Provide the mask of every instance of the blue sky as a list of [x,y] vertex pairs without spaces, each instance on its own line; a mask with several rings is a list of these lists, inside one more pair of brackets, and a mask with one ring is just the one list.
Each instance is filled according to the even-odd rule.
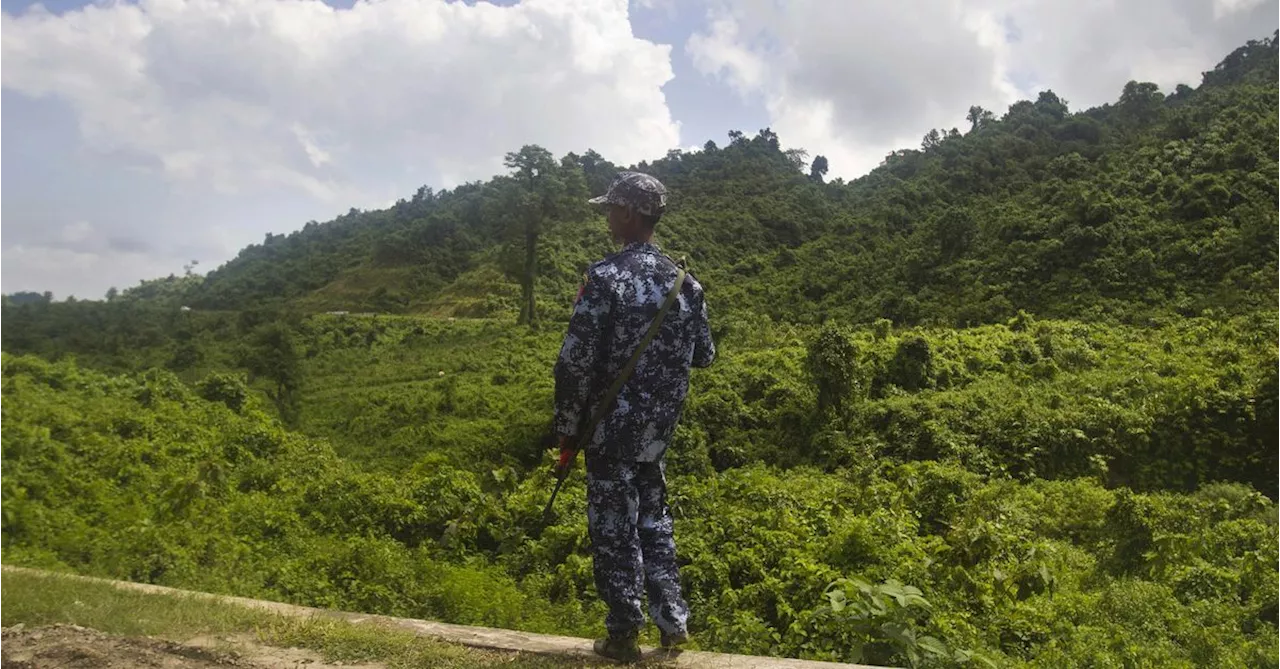
[[698,72],[684,46],[694,31],[702,27],[706,19],[706,9],[700,2],[672,2],[654,11],[640,12],[632,18],[631,24],[636,36],[653,42],[673,45],[671,60],[675,78],[662,89],[674,117],[681,122],[681,145],[686,146],[701,146],[709,139],[723,146],[728,140],[728,130],[735,129],[751,135],[770,124],[767,112],[757,99],[749,101],[737,95],[721,79]]
[[1112,8],[1021,0],[812,0],[802,3],[742,0],[503,0],[492,5],[431,0],[382,0],[375,4],[311,0],[86,3],[49,0],[38,13],[27,0],[0,0],[3,11],[2,170],[2,292],[34,290],[91,299],[146,279],[178,272],[193,258],[206,271],[231,258],[243,246],[355,208],[382,207],[426,184],[440,189],[502,172],[501,155],[526,143],[539,143],[559,154],[593,148],[620,164],[659,157],[669,149],[726,143],[728,130],[775,129],[784,144],[829,157],[832,177],[855,178],[892,150],[915,145],[930,128],[962,127],[969,104],[980,104],[1001,114],[1011,102],[1050,87],[1077,109],[1113,101],[1128,79],[1197,85],[1201,73],[1246,39],[1266,37],[1278,22],[1276,4],[1257,0],[1128,0]]

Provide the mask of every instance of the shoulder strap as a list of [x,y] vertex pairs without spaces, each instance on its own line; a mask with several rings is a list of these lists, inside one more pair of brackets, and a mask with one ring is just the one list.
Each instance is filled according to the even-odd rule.
[[610,388],[603,401],[592,416],[587,428],[579,437],[578,450],[582,448],[593,433],[606,412],[610,410],[622,387],[631,375],[643,352],[655,336],[666,314],[677,299],[686,276],[686,271],[682,262],[677,264],[678,272],[673,288],[668,294],[658,313],[628,362],[620,372]]

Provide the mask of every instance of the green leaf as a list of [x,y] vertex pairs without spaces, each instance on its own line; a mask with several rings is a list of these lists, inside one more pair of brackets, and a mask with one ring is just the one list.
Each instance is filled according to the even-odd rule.
[[922,636],[916,639],[916,644],[924,651],[929,654],[937,657],[946,656],[947,652],[946,646],[941,641],[934,637],[930,636]]

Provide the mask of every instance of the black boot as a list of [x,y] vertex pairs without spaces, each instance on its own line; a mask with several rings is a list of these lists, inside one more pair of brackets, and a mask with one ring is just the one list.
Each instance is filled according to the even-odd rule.
[[613,659],[625,662],[635,662],[641,658],[641,652],[638,643],[638,634],[633,632],[629,634],[618,636],[611,634],[606,638],[598,639],[594,642],[594,649],[597,654]]
[[660,641],[662,649],[672,649],[686,643],[688,639],[687,633],[683,631],[669,634],[664,630],[660,630]]

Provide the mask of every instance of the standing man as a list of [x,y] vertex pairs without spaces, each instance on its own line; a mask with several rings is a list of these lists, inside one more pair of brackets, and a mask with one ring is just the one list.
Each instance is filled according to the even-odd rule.
[[702,286],[688,274],[676,299],[610,409],[589,435],[578,434],[645,335],[677,278],[678,266],[652,242],[655,227],[666,206],[666,188],[653,176],[636,172],[620,172],[604,195],[589,201],[605,207],[610,234],[621,250],[592,265],[585,275],[555,369],[555,429],[560,438],[563,466],[569,466],[574,447],[583,447],[587,477],[588,515],[596,589],[609,610],[605,623],[609,636],[594,643],[597,654],[629,662],[639,658],[638,634],[645,621],[641,599],[647,593],[649,614],[660,629],[664,649],[686,642],[688,607],[681,594],[671,516],[666,500],[664,456],[683,408],[691,367],[708,367],[717,355],[710,333]]

